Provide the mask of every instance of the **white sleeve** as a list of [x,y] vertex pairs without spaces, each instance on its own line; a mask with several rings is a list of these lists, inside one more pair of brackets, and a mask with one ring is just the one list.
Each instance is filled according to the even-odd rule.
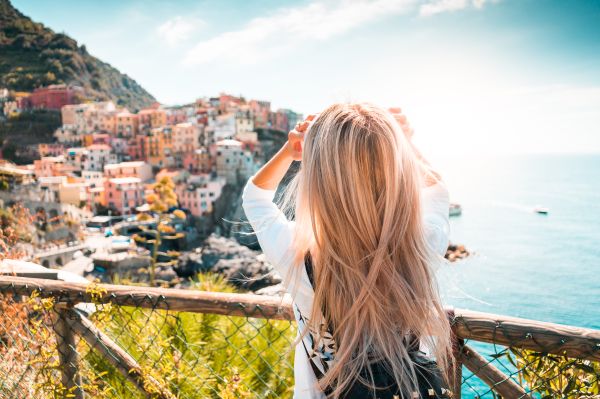
[[284,214],[273,201],[276,190],[266,190],[255,185],[252,181],[253,177],[251,177],[246,184],[242,194],[242,205],[248,220],[253,228],[266,259],[272,264],[277,271],[284,279],[293,264],[293,260],[294,256],[292,248],[292,244],[294,239],[294,222],[288,220]]
[[449,219],[449,194],[445,184],[439,180],[436,184],[422,189],[422,210],[426,240],[436,254],[444,256],[448,247],[450,230]]

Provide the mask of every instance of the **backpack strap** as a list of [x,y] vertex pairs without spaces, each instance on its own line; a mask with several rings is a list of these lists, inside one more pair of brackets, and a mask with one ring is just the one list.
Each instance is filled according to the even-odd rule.
[[[313,289],[315,289],[314,272],[312,260],[312,257],[309,251],[307,251],[304,258],[305,268],[307,275]],[[419,351],[420,343],[417,336],[411,333],[405,341],[409,352],[415,352]],[[329,325],[329,333],[333,333],[333,329],[331,325]]]
[[[314,273],[311,254],[307,251],[304,258],[305,270],[307,274],[309,280],[314,291],[315,288]],[[317,366],[306,345],[303,339],[302,341],[306,354],[312,369],[318,381],[325,375]],[[327,387],[324,392],[327,395],[331,394],[334,390],[330,387]],[[332,332],[331,327],[329,331],[330,335]]]

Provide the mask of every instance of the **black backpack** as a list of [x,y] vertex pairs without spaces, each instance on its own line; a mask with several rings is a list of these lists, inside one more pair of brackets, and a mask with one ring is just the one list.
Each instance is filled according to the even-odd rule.
[[[371,365],[371,370],[376,390],[357,381],[345,390],[339,399],[433,399],[452,398],[451,390],[443,386],[443,380],[436,362],[419,350],[419,341],[411,338],[407,344],[410,357],[413,361],[418,380],[417,384],[419,392],[401,393],[393,375],[386,366],[384,362],[377,362]],[[319,357],[309,351],[307,344],[303,340],[303,345],[317,379],[321,379],[324,375],[323,369],[327,371],[327,362],[323,362]],[[308,277],[314,290],[314,280],[312,260],[310,253],[307,253],[304,260]],[[361,376],[368,381],[372,381],[368,376],[368,370],[361,371]],[[330,354],[335,351],[335,344],[325,345]],[[333,387],[328,387],[325,391],[326,396],[333,392]],[[332,339],[331,329],[329,327],[328,336]]]

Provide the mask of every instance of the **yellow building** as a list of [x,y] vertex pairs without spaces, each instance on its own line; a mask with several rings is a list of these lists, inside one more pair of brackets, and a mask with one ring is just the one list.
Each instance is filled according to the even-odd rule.
[[144,152],[146,160],[151,166],[161,168],[166,166],[165,150],[163,136],[160,132],[159,134],[152,134],[144,137]]
[[166,126],[167,122],[167,114],[165,110],[161,109],[144,109],[138,112],[140,130],[151,129]]
[[119,137],[134,137],[137,135],[139,127],[139,118],[137,114],[133,114],[126,110],[116,114],[116,125],[115,134]]

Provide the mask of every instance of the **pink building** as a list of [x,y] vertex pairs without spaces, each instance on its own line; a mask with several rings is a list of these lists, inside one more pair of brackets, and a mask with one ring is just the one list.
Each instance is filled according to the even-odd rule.
[[65,150],[65,148],[64,144],[58,143],[44,143],[38,145],[38,150],[39,154],[41,157],[52,156],[59,156],[63,154]]
[[73,104],[79,101],[79,97],[83,95],[83,89],[75,86],[71,87],[64,85],[51,85],[49,86],[35,89],[31,95],[24,100],[28,108],[60,110],[64,105]]
[[143,181],[149,180],[153,178],[152,167],[148,163],[141,161],[133,161],[129,162],[124,162],[112,164],[108,164],[104,166],[104,173],[105,177],[109,178],[128,177],[136,177]]
[[221,93],[219,97],[219,111],[226,113],[235,111],[238,107],[244,103],[243,98],[230,95],[225,93]]
[[199,148],[200,131],[199,126],[188,123],[181,123],[173,126],[171,137],[173,151],[177,153],[185,153],[192,152],[198,148]]
[[141,205],[145,202],[144,195],[145,188],[140,178],[134,177],[121,177],[117,178],[111,178],[106,180],[104,190],[104,199],[108,207],[122,214],[129,214],[135,212],[135,208]]
[[40,159],[34,161],[34,173],[37,178],[43,177],[60,176],[65,176],[68,174],[73,172],[74,170],[71,166],[66,163],[64,156],[58,156],[56,157],[43,157]]
[[212,171],[216,168],[216,158],[212,156],[209,151],[205,148],[201,148],[190,153],[186,153],[183,158],[183,168],[193,173],[208,173]]
[[175,125],[179,123],[183,123],[186,122],[188,117],[185,109],[170,109],[166,110],[166,124],[169,125]]
[[103,133],[93,133],[95,134],[91,134],[91,138],[92,144],[101,144],[110,145],[110,142],[111,138],[109,134]]
[[275,112],[270,112],[270,124],[273,129],[282,131],[287,132],[293,128],[294,128],[296,124],[302,120],[302,114],[295,113],[294,111],[287,109],[280,109]]
[[225,184],[225,179],[221,178],[211,179],[208,174],[204,174],[190,177],[187,183],[177,184],[176,191],[180,206],[189,210],[192,215],[199,217],[207,213],[212,212],[215,201],[221,196],[222,189]]
[[271,108],[270,102],[266,101],[252,100],[249,103],[249,107],[252,112],[254,116],[254,124],[255,128],[267,128],[269,125],[269,116]]

